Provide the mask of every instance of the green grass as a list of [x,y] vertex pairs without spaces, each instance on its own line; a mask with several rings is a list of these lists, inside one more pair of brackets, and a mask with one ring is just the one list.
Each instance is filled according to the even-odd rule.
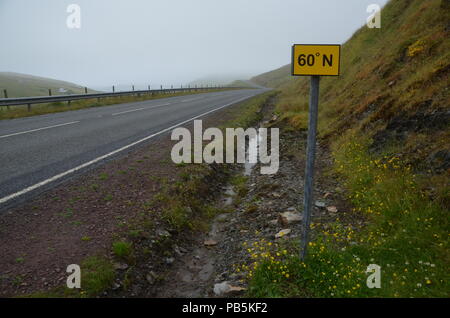
[[[66,102],[58,102],[47,104],[38,104],[32,105],[31,109],[29,112],[26,105],[12,106],[8,109],[7,106],[0,106],[0,120],[5,119],[9,119],[33,116],[51,113],[63,112],[65,111],[76,110],[94,107],[98,107],[118,104],[135,102],[149,100],[171,97],[198,94],[207,92],[203,91],[191,92],[180,92],[167,94],[155,93],[153,95],[149,94],[142,94],[139,96],[122,96],[102,98],[100,100],[94,99],[88,99],[75,101],[71,101],[70,105]],[[229,90],[225,88],[223,89],[213,89],[206,91],[208,92],[222,91],[224,90]]]
[[105,258],[92,256],[83,261],[81,265],[81,295],[83,296],[92,297],[98,295],[103,291],[109,288],[112,284],[115,278],[115,272],[112,264],[109,260]]
[[124,241],[117,241],[112,244],[112,249],[115,256],[123,260],[129,261],[132,256],[133,252],[133,247],[132,243]]

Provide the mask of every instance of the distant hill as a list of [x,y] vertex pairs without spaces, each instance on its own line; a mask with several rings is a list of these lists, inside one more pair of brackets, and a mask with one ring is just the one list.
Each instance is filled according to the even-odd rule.
[[260,85],[255,83],[248,80],[235,80],[227,85],[227,86],[234,87],[254,88],[262,88],[264,87]]
[[44,96],[48,95],[48,89],[52,89],[52,95],[75,94],[84,93],[84,87],[68,82],[47,78],[24,74],[9,72],[0,72],[0,98],[4,97],[3,89],[7,89],[8,97]]
[[189,83],[191,85],[207,85],[205,84],[212,85],[227,85],[238,79],[246,80],[251,76],[247,76],[240,74],[231,74],[227,75],[216,75],[206,76],[206,77],[195,80]]

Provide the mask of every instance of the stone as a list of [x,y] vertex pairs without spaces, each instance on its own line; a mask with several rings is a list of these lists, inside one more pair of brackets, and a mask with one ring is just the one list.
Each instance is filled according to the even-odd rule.
[[166,230],[160,230],[156,233],[158,233],[158,236],[162,237],[167,238],[171,237],[171,234]]
[[118,270],[124,270],[128,269],[128,265],[125,263],[115,263],[114,266],[115,269]]
[[209,239],[211,240],[206,240],[204,241],[204,245],[209,247],[217,245],[218,243],[217,241],[213,240]]
[[315,204],[315,206],[320,208],[324,208],[326,207],[326,203],[322,201],[316,201]]
[[221,282],[223,283],[219,283],[215,284],[213,290],[215,295],[217,296],[221,296],[228,292],[229,291],[231,286],[230,286],[228,282]]
[[156,274],[152,271],[146,275],[146,279],[149,284],[152,285],[155,283],[156,279]]
[[328,208],[327,206],[327,211],[333,213],[339,212],[338,211],[337,207],[333,206],[329,206]]
[[289,234],[290,232],[291,234],[291,229],[284,229],[280,231],[276,234],[275,235],[276,240],[278,238],[284,237],[284,236]]
[[289,212],[283,212],[285,213],[280,213],[278,217],[278,221],[282,226],[286,226],[293,223],[302,221],[303,216],[299,213]]
[[237,293],[247,290],[245,288],[237,286],[234,286],[225,281],[225,282],[215,284],[214,287],[214,294],[217,296],[223,296],[224,294]]

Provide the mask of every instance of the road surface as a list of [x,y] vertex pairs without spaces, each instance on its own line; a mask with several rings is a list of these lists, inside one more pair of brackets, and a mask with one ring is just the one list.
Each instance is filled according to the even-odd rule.
[[266,91],[262,89],[236,90],[188,95],[78,110],[17,119],[0,121],[0,210],[4,210],[28,199],[80,173],[116,156],[123,155],[134,148],[149,142],[155,136],[169,132],[177,126],[188,122]]

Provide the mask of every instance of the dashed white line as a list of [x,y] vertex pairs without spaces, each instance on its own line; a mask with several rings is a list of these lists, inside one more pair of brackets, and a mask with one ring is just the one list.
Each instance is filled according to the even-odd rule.
[[206,112],[179,123],[143,138],[125,146],[111,152],[102,156],[96,158],[90,161],[61,173],[45,180],[35,184],[15,193],[9,195],[0,199],[0,205],[10,200],[18,197],[36,189],[59,179],[70,174],[94,164],[105,159],[123,151],[141,143],[150,139],[156,136],[169,131],[181,125],[221,109],[237,103],[255,96],[256,95],[251,95],[239,99],[227,104]]
[[200,98],[186,99],[181,101],[183,102],[187,102],[199,100],[204,98],[205,97],[200,97]]
[[123,114],[137,111],[149,109],[152,109],[165,106],[171,105],[171,103],[168,103],[164,104],[157,105],[150,107],[146,107],[130,110],[125,111],[116,113],[113,113],[112,116],[120,115]]
[[127,113],[133,112],[141,110],[146,109],[145,107],[143,108],[136,109],[124,111],[123,112],[113,113],[112,116],[114,116]]
[[30,133],[43,130],[59,127],[79,123],[79,121],[73,121],[75,122],[70,122],[46,127],[34,129],[26,131],[9,134],[0,136],[0,139],[3,138],[19,135],[23,134]]

